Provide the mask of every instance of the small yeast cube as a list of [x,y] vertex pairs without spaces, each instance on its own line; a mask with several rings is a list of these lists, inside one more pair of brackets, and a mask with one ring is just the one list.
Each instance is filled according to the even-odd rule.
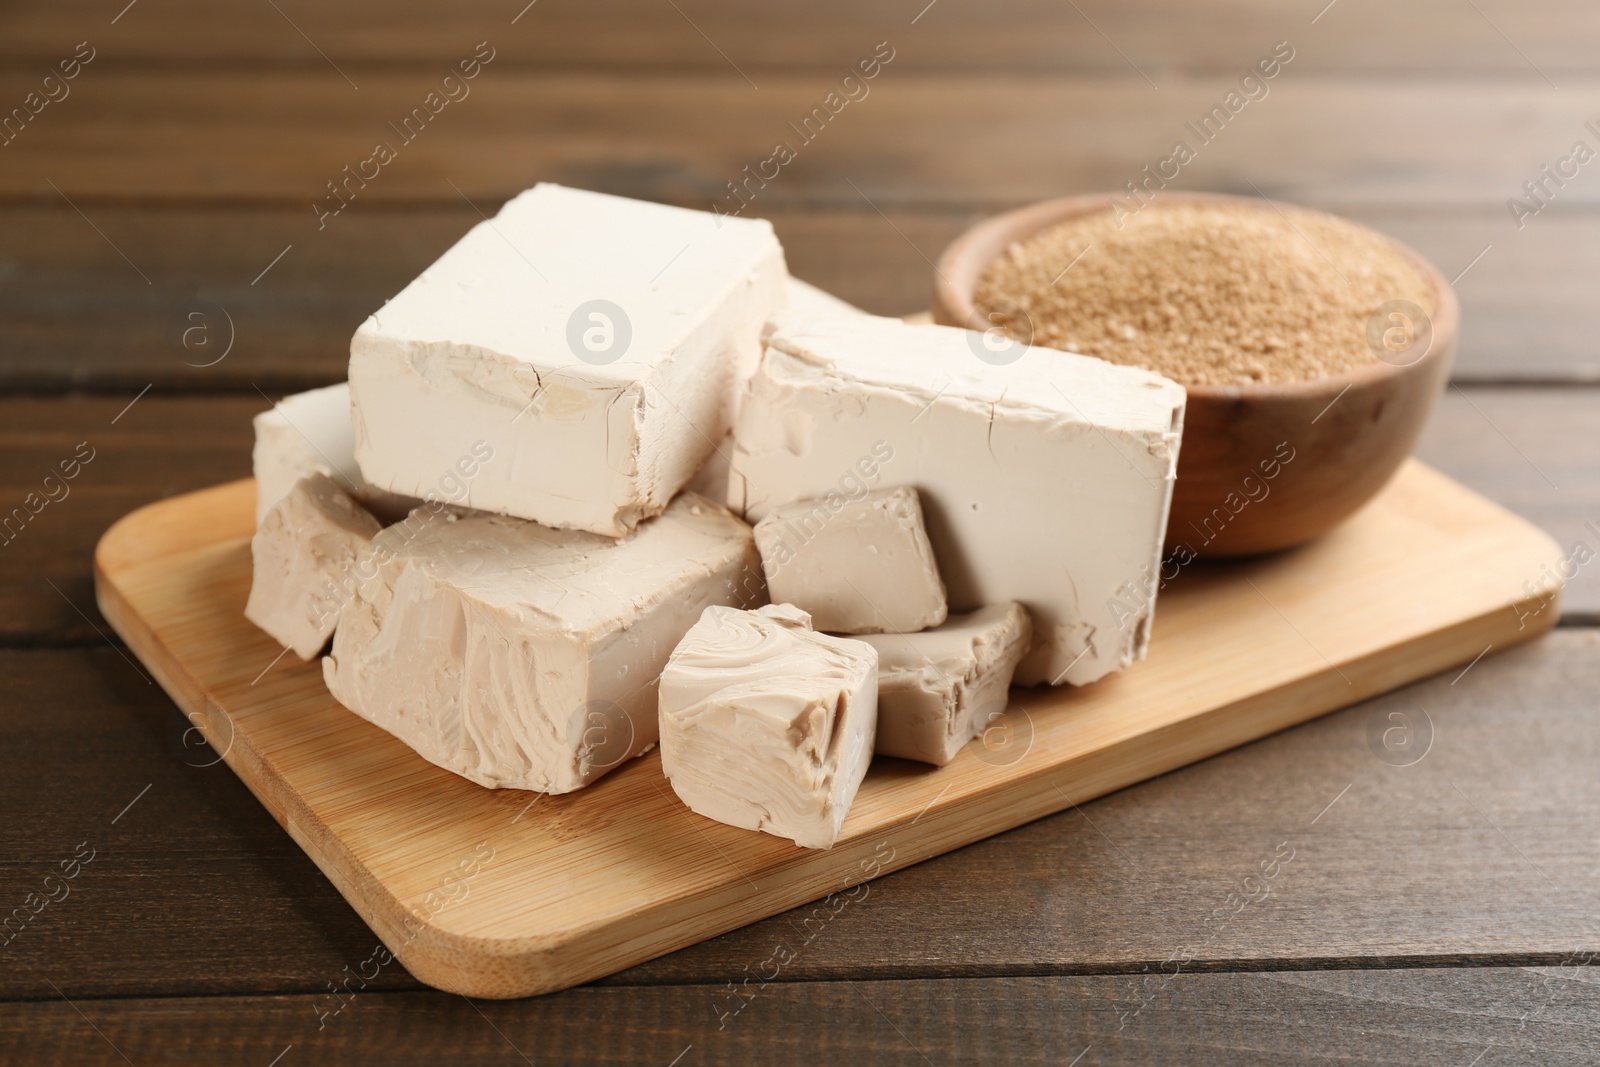
[[914,632],[941,624],[947,615],[945,590],[925,528],[916,489],[904,486],[847,496],[837,493],[774,507],[754,528],[772,602],[793,604],[810,614],[814,627],[829,632],[850,634]]
[[772,605],[754,611],[709,607],[673,653],[662,675],[660,690],[660,732],[663,768],[678,796],[697,814],[732,825],[767,832],[810,848],[831,848],[871,760],[876,719],[877,655],[869,644],[814,632],[807,614],[790,605]]
[[991,721],[1005,710],[1014,670],[1031,643],[1030,619],[1020,604],[994,605],[949,619],[941,626],[921,633],[864,635],[860,638],[879,651],[879,711],[876,752],[943,766],[971,740],[981,735]]

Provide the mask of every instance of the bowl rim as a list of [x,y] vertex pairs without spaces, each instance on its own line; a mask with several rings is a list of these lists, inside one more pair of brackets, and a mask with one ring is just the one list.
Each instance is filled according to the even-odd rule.
[[[1211,192],[1163,192],[1152,204],[1221,203],[1280,213],[1284,208],[1332,219],[1375,236],[1420,270],[1433,289],[1435,308],[1429,320],[1433,330],[1429,350],[1409,364],[1393,364],[1380,360],[1339,374],[1291,382],[1211,385],[1180,382],[1190,399],[1234,400],[1244,396],[1263,399],[1302,400],[1340,394],[1351,388],[1378,384],[1411,373],[1418,373],[1453,352],[1459,329],[1459,303],[1452,286],[1434,264],[1408,245],[1387,234],[1343,216],[1287,202],[1280,204],[1266,198]],[[981,220],[956,237],[940,255],[935,265],[933,311],[935,321],[958,326],[971,322],[976,312],[971,296],[980,275],[1003,249],[1060,222],[1109,209],[1115,193],[1096,193],[1040,200]],[[993,245],[996,250],[981,263],[975,263],[982,247]],[[965,286],[958,286],[951,276],[965,280]]]

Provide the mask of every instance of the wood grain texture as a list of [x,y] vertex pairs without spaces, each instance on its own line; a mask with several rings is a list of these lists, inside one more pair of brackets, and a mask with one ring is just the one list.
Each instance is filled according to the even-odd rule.
[[[71,996],[245,992],[286,989],[319,993],[371,955],[377,940],[161,690],[127,654],[102,645],[95,649],[0,651],[0,808],[10,816],[0,823],[0,918],[11,921],[0,932],[0,998],[53,996],[50,979]],[[13,908],[25,907],[30,892],[59,896],[19,926]],[[63,886],[61,863],[76,855],[81,842],[94,858]],[[389,967],[372,988],[415,986],[403,969]]]
[[[331,71],[84,71],[69,98],[42,111],[7,148],[0,198],[59,203],[54,185],[92,216],[100,202],[153,201],[184,205],[249,200],[301,208],[302,222],[284,241],[310,240],[319,232],[314,203],[338,206],[328,186],[388,141],[396,157],[346,193],[352,204],[499,202],[541,179],[702,208],[739,206],[728,186],[787,142],[796,155],[752,196],[760,210],[800,206],[981,209],[1061,195],[1121,189],[1188,139],[1197,154],[1175,180],[1178,186],[1330,205],[1405,204],[1499,206],[1587,133],[1583,122],[1600,111],[1600,79],[1573,77],[1557,92],[1538,79],[1377,80],[1286,70],[1207,144],[1186,131],[1235,87],[1235,79],[1216,75],[1174,79],[1157,91],[1135,76],[985,74],[956,77],[897,70],[891,65],[809,141],[789,127],[820,106],[838,79],[824,72],[764,75],[758,92],[736,73],[665,77],[485,69],[465,99],[447,106],[408,142],[396,128],[439,84],[444,72],[363,72],[357,92]],[[1562,205],[1596,205],[1600,186],[1573,180],[1557,197]],[[21,99],[36,86],[33,74],[0,74],[0,99]]]
[[1600,441],[1600,388],[1568,386],[1557,389],[1464,389],[1457,386],[1447,390],[1419,445],[1418,455],[1449,473],[1466,474],[1475,488],[1515,511],[1531,515],[1536,509],[1539,524],[1556,538],[1571,564],[1563,569],[1565,606],[1572,621],[1600,622],[1600,472],[1597,468],[1595,442]]
[[[425,268],[479,219],[468,205],[412,207],[358,204],[313,240],[302,240],[303,213],[289,208],[97,207],[93,220],[153,283],[149,284],[71,207],[0,206],[0,385],[31,390],[172,388],[188,390],[293,391],[342,379],[350,335],[363,319]],[[1551,210],[1518,232],[1502,208],[1420,209],[1357,205],[1347,215],[1402,239],[1454,277],[1488,247],[1456,285],[1463,309],[1463,329],[1454,374],[1461,381],[1585,381],[1600,375],[1600,308],[1588,284],[1600,269],[1600,212]],[[859,209],[757,211],[774,222],[792,272],[874,313],[898,315],[926,306],[933,270],[929,263],[979,214],[963,211],[890,210],[884,218],[862,203]],[[220,362],[212,363],[231,337],[234,346]],[[260,277],[279,252],[294,247]]]
[[[195,399],[145,396],[124,412],[141,387],[120,396],[47,398],[0,397],[0,522],[9,517],[12,525],[0,527],[0,639],[23,644],[44,641],[100,642],[95,626],[110,634],[94,603],[90,562],[95,541],[118,517],[146,503],[250,472],[251,415],[270,406],[260,395]],[[60,463],[72,460],[85,442],[94,457],[62,485]],[[22,507],[25,523],[14,512]]]
[[[1178,0],[1147,0],[1137,5],[1093,0],[1064,5],[1042,0],[992,0],[984,5],[921,2],[818,0],[803,5],[739,3],[735,0],[680,0],[675,6],[641,0],[541,0],[512,24],[527,0],[474,0],[442,7],[420,0],[386,4],[371,0],[319,6],[300,0],[281,2],[282,16],[263,3],[231,5],[225,18],[203,0],[143,0],[111,29],[106,5],[77,0],[45,7],[12,7],[0,19],[0,56],[44,64],[86,34],[104,41],[110,61],[191,65],[288,64],[333,73],[295,26],[339,65],[440,65],[487,36],[515,63],[727,72],[733,62],[749,72],[799,66],[848,67],[864,45],[889,37],[906,50],[906,65],[921,69],[1086,70],[1137,77],[1141,69],[1158,82],[1175,72],[1243,69],[1276,40],[1289,38],[1303,50],[1307,68],[1380,72],[1410,77],[1420,72],[1493,72],[1524,79],[1594,70],[1593,43],[1600,38],[1600,24],[1591,5],[1569,0],[1520,9],[1504,0],[1480,1],[1483,17],[1448,0],[1420,0],[1400,6],[1375,0],[1345,0],[1313,25],[1321,5],[1290,6],[1267,0],[1200,6]],[[1515,48],[1495,31],[1498,24],[1517,42]]]
[[[781,942],[799,949],[783,976],[808,981],[1134,972],[1186,955],[1185,970],[1559,963],[1576,946],[1600,948],[1595,922],[1600,845],[1585,829],[1600,817],[1600,787],[1590,772],[1600,752],[1591,696],[1600,686],[1600,632],[1566,630],[1435,678],[876,880],[867,895],[820,924],[806,905],[619,973],[604,983],[627,986],[737,982]],[[190,723],[111,649],[0,653],[4,706],[59,709],[49,716],[0,716],[0,807],[36,814],[0,826],[0,899],[15,907],[80,840],[101,850],[61,906],[52,905],[0,951],[0,1000],[52,998],[47,978],[70,997],[325,992],[371,956],[377,939],[228,768],[186,731]],[[1410,767],[1387,764],[1371,749],[1367,731],[1408,700],[1427,710],[1435,738],[1427,755]],[[1218,924],[1214,913],[1282,840],[1297,848],[1269,893]],[[367,988],[419,988],[399,964],[389,965]],[[148,784],[151,790],[113,826],[109,821]],[[1346,784],[1351,787],[1313,827],[1306,826]],[[151,886],[160,886],[161,908],[150,908]]]
[[277,645],[243,621],[254,483],[232,483],[142,510],[109,530],[96,551],[97,598],[102,610],[180,707],[197,714],[208,737],[415,976],[442,989],[495,997],[530,995],[588,980],[827,894],[835,911],[854,898],[856,884],[1470,659],[1487,643],[1517,644],[1555,623],[1555,607],[1537,612],[1521,584],[1559,551],[1543,533],[1420,465],[1412,464],[1357,518],[1315,545],[1264,560],[1184,572],[1165,590],[1147,661],[1090,689],[1014,691],[1008,722],[1014,741],[998,752],[976,746],[936,772],[883,760],[863,784],[838,845],[821,853],[696,818],[662,786],[656,754],[636,760],[583,791],[560,798],[482,790],[425,762],[384,732],[345,712],[325,693],[319,663],[272,666]]
[[337,1016],[321,1016],[329,1002],[303,996],[63,1002],[60,998],[0,1006],[0,1055],[33,1065],[137,1063],[142,1067],[183,1064],[301,1062],[431,1067],[440,1062],[518,1065],[591,1061],[647,1067],[842,1062],[913,1065],[1014,1063],[1085,1067],[1135,1063],[1326,1064],[1331,1060],[1457,1067],[1472,1063],[1593,1063],[1600,1054],[1600,991],[1587,967],[1301,972],[1123,977],[1037,977],[900,982],[775,982],[752,986],[741,1011],[718,1024],[735,1000],[725,985],[627,989],[587,988],[515,1003],[473,1002],[439,993],[358,993]]

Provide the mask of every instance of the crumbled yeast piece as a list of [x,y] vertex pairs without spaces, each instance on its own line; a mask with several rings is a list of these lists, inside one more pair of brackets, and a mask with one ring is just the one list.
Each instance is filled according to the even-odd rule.
[[860,637],[879,651],[877,753],[939,765],[947,764],[969,741],[982,735],[992,720],[1005,710],[1013,672],[1030,643],[1031,625],[1025,609],[1015,602],[952,617],[939,627],[919,633],[864,635]]
[[675,650],[662,675],[660,693],[662,764],[676,794],[696,813],[724,823],[787,838],[806,848],[830,848],[836,839],[872,757],[877,695],[877,652],[863,642],[816,633],[805,613],[790,605],[773,605],[754,611],[709,607]]
[[941,624],[947,615],[945,590],[924,525],[916,489],[903,486],[847,497],[839,495],[801,500],[772,509],[754,528],[772,601],[790,603],[809,613],[816,628],[836,634],[909,633]]
[[299,480],[268,511],[252,539],[252,584],[245,611],[246,617],[306,661],[321,653],[338,622],[342,603],[338,593],[354,563],[380,529],[379,523],[326,475],[315,472]]

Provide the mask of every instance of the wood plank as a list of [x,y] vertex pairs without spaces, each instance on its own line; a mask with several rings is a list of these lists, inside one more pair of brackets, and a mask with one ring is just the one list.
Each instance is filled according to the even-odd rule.
[[1316,544],[1269,558],[1183,572],[1164,589],[1147,660],[1092,687],[1012,690],[1011,721],[1028,743],[999,755],[973,746],[939,769],[882,760],[867,774],[836,845],[815,851],[692,816],[661,784],[658,752],[632,761],[580,792],[530,803],[519,791],[486,791],[427,762],[390,735],[343,710],[326,691],[320,664],[282,661],[280,646],[244,620],[255,484],[245,480],[151,506],[118,522],[95,550],[96,594],[102,611],[180,707],[199,717],[208,738],[228,738],[227,760],[413,974],[433,986],[480,997],[526,996],[585,982],[823,896],[837,909],[860,883],[1479,656],[1482,645],[1515,645],[1556,622],[1556,609],[1523,579],[1556,558],[1558,547],[1541,531],[1419,464],[1411,463],[1355,518]]
[[601,1061],[618,1065],[812,1064],[827,1060],[916,1065],[953,1063],[1101,1064],[1214,1062],[1245,1065],[1345,1061],[1458,1067],[1471,1062],[1590,1062],[1600,1049],[1600,988],[1576,962],[1566,968],[1300,972],[931,980],[908,982],[754,982],[741,1011],[717,1025],[733,1000],[725,986],[577,990],[531,1001],[470,1003],[444,994],[357,993],[338,1016],[311,996],[62,1002],[61,998],[0,1006],[0,1055],[34,1064],[155,1064],[300,1062],[423,1065],[451,1062],[515,1065]]
[[[67,986],[86,979],[89,995],[240,992],[284,988],[320,992],[370,956],[377,941],[157,686],[124,653],[102,645],[92,649],[0,651],[0,746],[5,752],[0,780],[0,807],[13,816],[0,823],[0,952],[0,996],[52,996],[47,977]],[[375,988],[415,986],[401,968],[390,968],[371,983]],[[57,897],[32,915],[29,893]],[[19,927],[16,907],[31,917]]]
[[[790,126],[822,105],[834,79],[821,73],[764,75],[759,92],[735,73],[666,77],[485,69],[466,98],[448,106],[407,140],[398,125],[437,86],[442,73],[364,72],[358,92],[329,71],[85,71],[62,103],[48,106],[7,147],[0,197],[60,201],[52,183],[82,206],[135,199],[182,203],[244,197],[301,208],[303,222],[283,240],[311,240],[318,231],[314,203],[338,207],[329,184],[389,143],[396,158],[348,181],[352,203],[498,201],[540,179],[698,206],[740,204],[727,185],[770,157],[781,140],[796,153],[753,197],[760,209],[804,205],[986,207],[1078,192],[1120,189],[1187,139],[1197,154],[1174,181],[1181,188],[1265,193],[1295,202],[1500,205],[1586,134],[1584,122],[1600,111],[1600,79],[1568,77],[1561,91],[1521,79],[1380,79],[1283,71],[1266,97],[1245,107],[1207,144],[1186,130],[1233,90],[1233,80],[1209,75],[1173,79],[1156,92],[1138,77],[923,74],[890,68],[808,140]],[[1563,204],[1596,204],[1600,185],[1573,180],[1556,197]],[[0,77],[0,99],[24,99],[37,77],[10,72]]]
[[[1185,969],[1410,965],[1434,962],[1557,964],[1575,945],[1598,949],[1593,921],[1600,846],[1586,829],[1600,813],[1600,787],[1589,772],[1600,746],[1590,695],[1600,687],[1600,632],[1563,630],[1525,648],[1486,657],[1454,685],[1455,671],[891,875],[835,915],[801,907],[624,972],[608,982],[627,986],[738,981],[783,942],[797,951],[782,974],[806,981],[1152,970],[1174,955],[1188,958]],[[94,650],[0,652],[0,676],[15,680],[0,700],[0,797],[7,811],[29,813],[0,827],[0,890],[13,908],[83,839],[101,851],[63,902],[51,905],[3,950],[0,999],[52,997],[46,977],[72,997],[260,992],[317,994],[371,957],[370,931],[230,771],[184,733],[190,723],[111,649]],[[1406,705],[1413,700],[1431,717],[1434,745],[1414,766],[1385,764],[1368,744],[1371,723]],[[1218,926],[1217,908],[1286,839],[1297,849],[1269,891]],[[416,986],[398,963],[386,966],[371,988]],[[1308,831],[1305,825],[1347,783],[1351,788]],[[113,826],[108,822],[149,783],[150,791]]]
[[416,0],[387,4],[366,0],[321,7],[299,0],[281,3],[282,16],[266,5],[236,4],[223,19],[201,0],[145,0],[110,27],[111,12],[89,0],[7,9],[0,19],[0,57],[45,64],[87,34],[103,38],[108,63],[219,64],[291,64],[331,71],[296,26],[339,66],[447,63],[485,37],[523,64],[726,71],[732,62],[748,72],[799,66],[846,67],[880,38],[902,47],[906,66],[921,69],[1063,70],[1129,74],[1141,69],[1159,84],[1174,72],[1244,69],[1280,38],[1295,42],[1308,69],[1386,72],[1492,72],[1529,79],[1591,69],[1600,24],[1592,5],[1566,0],[1520,9],[1505,0],[1482,0],[1481,14],[1448,0],[1418,0],[1401,6],[1374,0],[1344,0],[1313,24],[1321,5],[1289,7],[1273,0],[1242,0],[1204,8],[1177,0],[1147,0],[1137,5],[1091,0],[1072,5],[1026,0],[970,4],[819,0],[800,7],[740,4],[733,0],[681,0],[676,7],[625,0],[543,0],[513,23],[523,4],[474,0],[443,7]]
[[[149,286],[81,216],[64,205],[0,207],[0,333],[5,339],[0,388],[136,390],[153,381],[160,388],[294,391],[342,379],[350,335],[363,319],[442,253],[479,218],[468,205],[415,208],[358,205],[315,240],[298,240],[302,213],[290,208],[95,207],[93,220],[152,281]],[[1453,276],[1491,245],[1457,284],[1465,322],[1454,376],[1459,380],[1585,381],[1600,375],[1600,308],[1585,281],[1600,272],[1600,212],[1553,210],[1517,233],[1500,208],[1415,209],[1356,206],[1350,216],[1406,240]],[[932,270],[929,262],[977,216],[969,212],[890,210],[886,219],[862,204],[860,209],[770,211],[793,272],[872,312],[899,315],[927,306]],[[294,247],[259,280],[262,270],[292,242]]]
[[[161,388],[290,392],[343,380],[353,330],[468,230],[478,217],[469,206],[418,211],[388,209],[350,215],[343,226],[305,241],[302,212],[285,209],[95,209],[94,224],[115,242],[115,248],[65,203],[58,207],[0,209],[0,321],[5,327],[5,365],[0,384],[36,390],[80,387],[136,392],[154,380]],[[261,275],[291,243],[294,247]],[[140,266],[133,270],[116,249]]]
[[1411,208],[1355,207],[1346,214],[1411,244],[1453,278],[1462,309],[1462,332],[1453,375],[1457,381],[1497,382],[1566,380],[1592,382],[1600,378],[1600,308],[1588,293],[1585,280],[1600,274],[1600,212],[1552,207],[1516,230],[1503,204],[1439,212]]
[[1600,473],[1595,462],[1595,442],[1600,441],[1600,388],[1567,386],[1558,390],[1522,389],[1465,389],[1453,387],[1445,393],[1419,444],[1418,455],[1445,471],[1463,475],[1476,488],[1515,511],[1532,517],[1558,541],[1571,562],[1563,574],[1563,616],[1572,622],[1600,622]]
[[[252,415],[270,405],[258,395],[193,399],[146,395],[125,412],[139,388],[118,397],[0,398],[0,519],[12,520],[0,533],[0,639],[14,642],[57,641],[98,642],[110,632],[94,604],[91,571],[92,546],[118,517],[147,502],[249,474]],[[60,463],[73,461],[85,443],[92,458],[77,467],[77,476],[63,484]]]
[[[144,503],[249,474],[250,416],[269,405],[258,394],[192,397],[145,396],[113,426],[111,421],[142,387],[140,382],[117,396],[0,399],[0,499],[8,510],[42,487],[42,478],[87,439],[99,452],[73,483],[68,499],[48,506],[17,537],[0,548],[0,640],[15,642],[100,641],[78,610],[105,629],[91,595],[89,572],[93,543],[116,519]],[[1600,473],[1571,442],[1594,440],[1600,413],[1600,391],[1592,388],[1538,389],[1471,388],[1465,397],[1453,390],[1444,397],[1420,446],[1420,456],[1459,480],[1539,524],[1567,548],[1584,536],[1584,523],[1600,518]],[[1600,620],[1600,571],[1592,565],[1581,568],[1564,592],[1562,610],[1569,621]],[[1546,471],[1559,488],[1547,484],[1537,471]],[[51,579],[71,603],[41,579]]]

